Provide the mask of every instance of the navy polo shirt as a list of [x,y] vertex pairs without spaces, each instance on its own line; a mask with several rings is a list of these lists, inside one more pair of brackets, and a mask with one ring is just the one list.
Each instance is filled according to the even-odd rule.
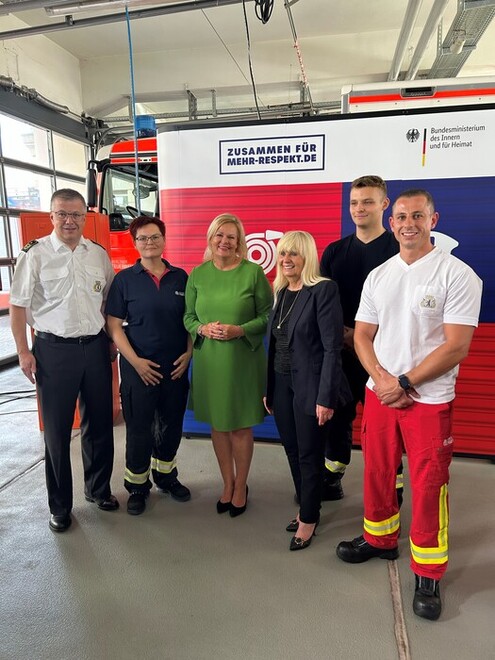
[[160,364],[161,370],[164,374],[170,374],[173,368],[172,363],[187,350],[187,342],[188,334],[183,323],[185,304],[185,290],[188,274],[182,269],[171,266],[167,261],[163,260],[169,271],[160,279],[158,287],[139,259],[134,266],[123,270],[116,275],[109,291],[105,309],[106,314],[125,320],[124,330],[131,345],[139,357],[150,359]]

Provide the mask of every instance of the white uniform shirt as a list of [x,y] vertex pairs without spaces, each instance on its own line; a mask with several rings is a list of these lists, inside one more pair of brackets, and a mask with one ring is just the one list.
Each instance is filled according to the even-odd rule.
[[[438,346],[445,342],[444,324],[455,324],[477,326],[481,301],[482,281],[470,267],[452,255],[444,253],[440,248],[436,247],[424,257],[409,265],[397,254],[370,273],[364,285],[356,320],[379,326],[373,342],[374,349],[379,362],[390,374],[398,375],[410,371]],[[418,402],[432,404],[445,403],[455,399],[455,383],[458,372],[458,366],[441,376],[416,388],[421,397]],[[372,388],[374,384],[370,377],[367,386]]]
[[10,300],[13,305],[26,308],[28,323],[36,330],[67,338],[98,334],[106,322],[102,312],[108,291],[114,277],[114,272],[107,254],[104,248],[82,237],[74,252],[68,247],[53,232],[48,236],[40,238],[36,244],[21,252],[18,258],[10,293]]

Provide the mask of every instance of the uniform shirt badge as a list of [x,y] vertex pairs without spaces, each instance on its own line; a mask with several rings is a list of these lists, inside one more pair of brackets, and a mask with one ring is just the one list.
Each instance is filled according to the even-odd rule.
[[435,296],[431,295],[425,295],[420,303],[420,306],[424,308],[431,309],[435,309],[436,307],[436,301]]
[[101,293],[102,289],[102,282],[99,280],[95,280],[93,286],[93,291],[96,293]]

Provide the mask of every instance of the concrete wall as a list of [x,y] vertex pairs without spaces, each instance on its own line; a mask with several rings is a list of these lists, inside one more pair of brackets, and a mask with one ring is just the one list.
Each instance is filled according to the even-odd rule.
[[[80,68],[78,59],[44,36],[32,36],[27,38],[7,40],[0,42],[0,74],[12,78],[16,84],[32,88],[50,100],[69,107],[72,112],[80,114],[83,108]],[[1,16],[2,29],[6,30],[28,27],[25,23],[13,16]]]

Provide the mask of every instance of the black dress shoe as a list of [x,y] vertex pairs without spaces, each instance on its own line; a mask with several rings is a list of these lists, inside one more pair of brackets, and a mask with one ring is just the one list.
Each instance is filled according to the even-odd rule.
[[137,491],[132,491],[128,499],[127,506],[127,510],[128,514],[133,515],[139,515],[144,513],[146,506],[146,500],[149,496],[149,492]]
[[305,540],[297,536],[298,535],[293,536],[290,542],[290,548],[289,546],[290,551],[295,551],[304,549],[310,546],[312,539],[316,534],[316,529],[318,522],[315,526],[311,535],[308,539]]
[[218,500],[216,504],[217,514],[221,514],[225,513],[230,510],[231,504],[231,502],[221,502],[221,500]]
[[415,592],[413,602],[413,611],[418,616],[430,620],[437,620],[441,614],[442,606],[439,587],[439,581],[431,578],[415,575]]
[[229,512],[231,517],[236,517],[242,514],[246,511],[248,500],[248,487],[246,484],[246,500],[244,505],[240,507],[238,507],[230,503],[229,508]]
[[119,509],[119,503],[115,496],[111,495],[105,499],[96,499],[86,495],[85,498],[87,502],[96,503],[98,508],[104,511],[114,511]]
[[60,533],[60,532],[64,532],[71,526],[72,520],[70,514],[59,515],[51,514],[49,522],[49,526],[52,531]]
[[185,502],[191,500],[191,493],[189,489],[178,481],[178,479],[176,479],[171,482],[167,484],[163,485],[157,486],[157,489],[161,492],[166,494],[170,494],[173,499],[180,502]]
[[367,561],[372,558],[377,557],[384,559],[392,560],[398,558],[399,552],[397,547],[388,549],[375,547],[371,545],[365,540],[363,536],[359,536],[351,541],[342,541],[337,547],[336,552],[338,557],[342,560],[349,563],[361,563]]

